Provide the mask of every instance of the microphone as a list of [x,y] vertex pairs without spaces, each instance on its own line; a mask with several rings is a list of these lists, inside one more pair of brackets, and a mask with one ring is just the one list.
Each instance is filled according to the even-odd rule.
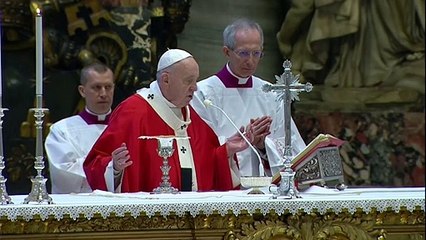
[[240,130],[230,118],[223,109],[213,104],[211,100],[207,99],[205,99],[204,102],[203,102],[206,107],[213,107],[219,110],[228,120],[241,136],[249,146],[253,152],[254,152],[257,157],[259,161],[259,163],[262,163],[261,157],[255,148]]

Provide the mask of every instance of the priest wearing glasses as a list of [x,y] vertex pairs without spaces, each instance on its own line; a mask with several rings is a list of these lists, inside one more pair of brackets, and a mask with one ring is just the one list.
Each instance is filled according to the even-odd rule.
[[[237,157],[241,176],[270,176],[279,171],[282,166],[281,154],[277,150],[277,141],[284,143],[284,114],[282,102],[276,101],[276,96],[272,93],[266,93],[262,91],[262,86],[268,82],[253,75],[263,55],[263,32],[259,24],[249,19],[242,18],[235,21],[226,27],[223,33],[223,52],[227,62],[223,68],[214,75],[198,82],[198,89],[191,104],[197,112],[213,129],[219,137],[221,143],[233,134],[235,129],[225,115],[216,109],[206,107],[203,103],[208,100],[224,111],[237,126],[245,126],[250,123],[251,127],[250,131],[256,138],[252,142],[259,154],[254,153],[250,148],[238,153]],[[295,124],[292,119],[291,124],[291,135],[293,151],[293,155],[304,149],[306,145],[300,135]]]

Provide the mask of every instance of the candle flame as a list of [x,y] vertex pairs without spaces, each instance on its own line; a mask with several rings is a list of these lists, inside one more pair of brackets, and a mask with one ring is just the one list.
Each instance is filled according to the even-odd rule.
[[41,15],[41,10],[38,8],[36,8],[36,11],[37,15]]

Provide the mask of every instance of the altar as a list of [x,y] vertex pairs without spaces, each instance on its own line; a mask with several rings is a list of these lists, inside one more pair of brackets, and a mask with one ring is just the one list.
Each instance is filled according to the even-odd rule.
[[11,195],[14,204],[0,205],[0,239],[216,239],[372,239],[425,239],[425,188],[351,188],[341,191],[314,186],[301,193],[302,198],[285,199],[280,197],[274,199],[267,189],[262,189],[266,194],[247,195],[249,190],[222,192],[184,192],[177,194],[126,193],[120,194],[99,191],[83,194],[52,194],[53,204],[22,204],[26,195]]

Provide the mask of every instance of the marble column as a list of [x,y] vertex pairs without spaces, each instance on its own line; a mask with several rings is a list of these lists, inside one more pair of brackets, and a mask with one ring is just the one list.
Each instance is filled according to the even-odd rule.
[[192,2],[190,13],[190,17],[183,32],[178,35],[178,47],[185,49],[192,53],[197,60],[200,66],[200,79],[204,78],[217,72],[225,63],[226,59],[222,52],[223,41],[222,38],[222,33],[225,27],[234,20],[240,17],[245,17],[250,18],[258,22],[264,30],[264,47],[265,55],[258,67],[256,75],[261,77],[268,81],[275,82],[275,75],[279,75],[283,72],[282,63],[282,57],[279,52],[276,40],[276,35],[284,18],[285,8],[283,1],[277,0],[269,0],[265,1],[253,0],[231,0],[201,1],[197,0]]

